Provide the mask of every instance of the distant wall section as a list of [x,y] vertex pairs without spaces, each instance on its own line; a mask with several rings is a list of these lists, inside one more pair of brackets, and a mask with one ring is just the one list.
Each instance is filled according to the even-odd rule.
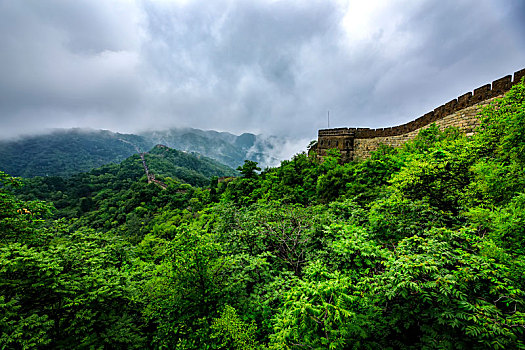
[[519,83],[525,75],[525,68],[514,73],[514,79],[509,75],[482,86],[442,105],[430,112],[408,123],[395,127],[375,129],[365,128],[346,128],[324,129],[318,131],[318,138],[317,145],[310,150],[316,151],[319,157],[323,157],[329,149],[337,148],[341,153],[343,161],[349,161],[356,158],[366,158],[370,156],[370,152],[375,151],[381,143],[397,147],[418,135],[419,130],[426,127],[432,123],[436,123],[441,128],[452,126],[457,127],[466,133],[470,135],[479,124],[477,116],[482,107],[488,104],[495,98],[503,96],[513,85]]

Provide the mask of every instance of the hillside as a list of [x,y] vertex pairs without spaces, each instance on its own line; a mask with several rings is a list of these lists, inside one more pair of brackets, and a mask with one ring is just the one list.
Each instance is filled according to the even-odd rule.
[[[108,164],[85,173],[78,173],[68,177],[49,176],[45,177],[36,177],[25,180],[26,185],[16,191],[24,200],[47,200],[53,202],[58,211],[57,216],[72,217],[110,205],[114,206],[120,196],[128,198],[139,196],[140,190],[149,188],[148,193],[157,193],[161,190],[154,185],[148,186],[147,180],[141,157],[136,154],[117,164]],[[157,144],[150,152],[143,153],[144,158],[150,173],[155,174],[156,178],[176,187],[192,185],[198,187],[209,186],[211,177],[234,176],[238,173],[230,168],[213,160],[198,154],[191,154],[171,149]]]
[[238,136],[227,132],[207,131],[189,128],[182,128],[178,129],[171,129],[163,131],[151,131],[138,134],[156,144],[163,144],[175,149],[192,152],[196,152],[219,161],[233,168],[235,168],[243,163],[246,159],[258,162],[264,167],[278,162],[277,156],[274,149],[277,138],[266,138],[249,133],[245,133]]
[[55,131],[49,134],[23,137],[14,141],[0,141],[0,169],[14,176],[30,177],[37,176],[69,176],[79,172],[85,172],[105,164],[118,163],[128,157],[141,151],[150,149],[157,144],[163,144],[182,151],[198,153],[206,157],[214,159],[230,167],[235,168],[243,163],[245,159],[254,160],[264,165],[278,161],[273,155],[275,151],[272,142],[272,138],[265,138],[251,134],[236,135],[195,129],[172,129],[165,131],[150,132],[137,135],[115,133],[105,130],[68,129]]
[[[0,171],[0,347],[76,349],[97,348],[150,349],[461,349],[525,349],[525,152],[525,87],[522,80],[501,99],[496,99],[479,114],[480,127],[469,137],[453,126],[442,130],[432,123],[400,147],[381,146],[366,159],[343,163],[337,149],[331,149],[321,162],[317,157],[299,154],[275,167],[258,171],[256,162],[246,161],[240,169],[241,176],[221,182],[214,178],[208,187],[198,187],[158,175],[165,186],[147,182],[140,155],[69,178],[39,177],[27,180],[27,187],[19,189],[19,181]],[[191,155],[158,146],[143,157],[158,174],[178,170],[169,160],[179,159],[188,164],[199,164]],[[55,204],[57,211],[47,202],[31,200],[36,195]],[[200,167],[202,173],[215,170]]]
[[70,130],[58,130],[49,134],[25,137],[14,141],[0,141],[0,169],[15,176],[29,177],[38,176],[69,176],[78,172],[87,171],[105,164],[120,162],[137,152],[136,147],[147,150],[153,146],[150,142],[137,135],[115,133],[105,130],[68,129]]
[[[190,153],[184,152],[161,145],[157,145],[149,152],[145,154],[145,158],[151,170],[156,174],[167,177],[172,177],[180,179],[187,183],[194,185],[208,185],[211,177],[234,176],[238,173],[231,168],[212,159],[204,156],[198,153]],[[190,170],[191,174],[185,174],[183,170]]]

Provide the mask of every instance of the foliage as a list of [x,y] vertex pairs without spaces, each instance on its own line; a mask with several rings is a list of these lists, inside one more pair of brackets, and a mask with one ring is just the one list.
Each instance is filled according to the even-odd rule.
[[0,141],[0,168],[12,175],[27,177],[42,176],[68,176],[110,163],[118,163],[137,152],[135,146],[145,150],[152,146],[150,142],[139,136],[126,134],[117,134],[102,130],[97,131],[77,129],[57,131],[47,135],[29,136],[11,141]]
[[[0,173],[0,348],[306,349],[525,349],[525,222],[524,123],[525,97],[523,84],[517,84],[507,95],[481,111],[482,123],[476,135],[467,138],[456,129],[441,130],[434,124],[399,149],[383,146],[368,159],[342,164],[336,150],[320,161],[301,153],[275,167],[258,172],[257,162],[248,161],[238,169],[242,176],[219,179],[221,169],[208,160],[157,146],[144,157],[161,183],[148,183],[139,156],[69,177],[38,177],[25,182]],[[55,207],[37,199],[52,201]]]
[[220,347],[231,349],[247,350],[261,348],[261,346],[255,339],[256,326],[254,322],[248,325],[242,321],[233,307],[226,305],[225,309],[221,315],[221,317],[214,320],[211,328],[215,331],[217,337],[223,338],[223,340]]
[[385,272],[371,279],[368,291],[373,297],[372,304],[381,308],[382,312],[374,317],[382,331],[383,345],[393,344],[397,347],[420,348],[484,348],[503,349],[516,347],[521,349],[524,345],[518,340],[522,337],[525,318],[523,311],[523,290],[518,287],[509,272],[512,262],[502,260],[487,254],[484,248],[492,243],[471,235],[465,231],[435,230],[424,236],[413,236],[405,239],[399,243],[393,256],[384,263]]
[[257,162],[252,161],[248,160],[245,160],[244,165],[237,168],[237,170],[241,173],[244,178],[256,178],[257,174],[256,171],[260,171],[261,169],[257,166]]

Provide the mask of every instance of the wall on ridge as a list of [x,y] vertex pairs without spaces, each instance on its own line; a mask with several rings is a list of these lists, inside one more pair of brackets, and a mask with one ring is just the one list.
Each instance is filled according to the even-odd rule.
[[[469,137],[480,123],[480,122],[477,116],[483,106],[488,105],[492,99],[490,99],[458,111],[444,117],[434,122],[442,130],[450,126],[457,127],[466,133]],[[401,135],[389,136],[382,136],[371,138],[355,138],[354,143],[353,158],[363,159],[370,156],[370,152],[377,150],[380,144],[385,144],[395,147],[399,147],[405,142],[414,138],[418,134],[420,130],[428,126],[428,125],[422,127]]]
[[370,152],[376,150],[380,143],[396,147],[415,137],[419,130],[435,122],[442,129],[450,126],[455,126],[470,135],[479,123],[477,116],[482,107],[488,104],[495,98],[503,96],[513,85],[519,83],[525,75],[525,68],[514,73],[514,79],[509,75],[482,86],[457,98],[410,122],[399,126],[378,129],[360,128],[348,128],[326,129],[319,130],[317,145],[310,151],[316,151],[319,157],[325,156],[328,149],[337,148],[341,153],[343,161],[349,161],[356,158],[366,158],[370,156]]

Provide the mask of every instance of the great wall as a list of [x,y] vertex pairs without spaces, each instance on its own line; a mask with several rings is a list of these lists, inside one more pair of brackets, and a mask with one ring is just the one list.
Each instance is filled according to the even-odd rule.
[[519,83],[525,75],[525,68],[514,73],[514,77],[508,75],[460,96],[438,107],[432,111],[412,121],[402,125],[392,127],[375,129],[365,128],[345,128],[323,129],[319,130],[317,143],[311,147],[309,153],[315,153],[320,157],[324,157],[329,149],[338,149],[341,154],[341,160],[345,162],[355,159],[364,159],[369,157],[371,152],[376,150],[382,144],[398,147],[418,134],[419,130],[435,123],[441,128],[452,126],[457,127],[468,135],[473,133],[479,122],[477,116],[482,107],[490,103],[493,99],[503,96],[515,84]]
[[[157,180],[155,177],[154,173],[150,171],[145,159],[145,154],[148,152],[142,152],[138,146],[126,140],[119,138],[118,140],[125,143],[129,144],[134,147],[137,153],[138,153],[142,163],[142,165],[146,175],[148,184],[151,183],[155,183],[155,184],[163,189],[167,189],[167,185],[161,181]],[[167,149],[169,147],[162,145],[159,144],[154,147],[159,148],[163,148]]]

